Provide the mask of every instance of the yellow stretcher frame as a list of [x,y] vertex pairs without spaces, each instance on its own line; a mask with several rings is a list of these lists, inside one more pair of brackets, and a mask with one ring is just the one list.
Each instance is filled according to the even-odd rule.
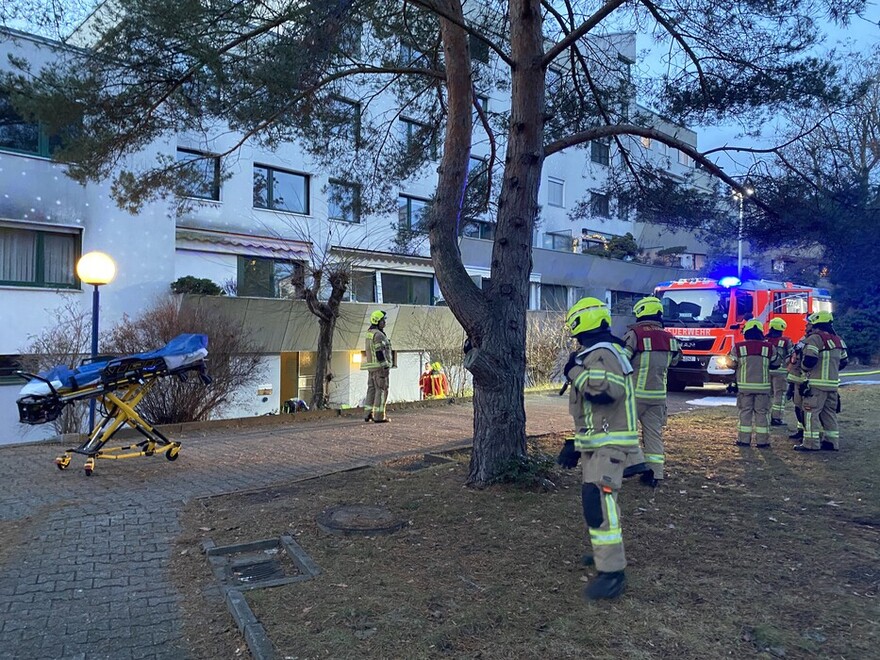
[[[176,460],[179,454],[181,443],[170,440],[156,428],[148,423],[135,409],[137,405],[155,384],[158,376],[148,377],[136,382],[131,383],[123,387],[118,394],[112,391],[103,393],[100,398],[103,406],[106,411],[91,431],[87,440],[78,447],[67,449],[64,454],[55,458],[56,467],[64,471],[71,463],[72,453],[87,455],[84,467],[85,474],[90,477],[95,469],[96,459],[116,460],[164,453],[169,462]],[[108,441],[126,425],[133,428],[147,438],[139,443],[118,447],[104,448]]]
[[[40,376],[23,372],[17,372],[23,378],[40,380],[48,384],[52,395],[27,395],[18,401],[21,421],[27,423],[44,423],[56,418],[64,406],[75,401],[95,399],[101,404],[101,417],[90,431],[87,438],[80,446],[67,449],[65,453],[55,458],[55,463],[59,470],[65,470],[70,466],[73,453],[87,456],[84,466],[86,477],[93,474],[97,459],[115,460],[162,454],[170,461],[176,461],[182,444],[169,439],[157,428],[149,423],[137,412],[136,407],[161,377],[173,375],[185,381],[189,371],[196,371],[203,384],[208,386],[212,380],[207,374],[204,359],[169,371],[162,358],[120,358],[113,361],[102,374],[102,379],[93,385],[72,391],[58,391],[51,382]],[[106,444],[126,425],[139,432],[145,439],[137,443],[107,449]]]

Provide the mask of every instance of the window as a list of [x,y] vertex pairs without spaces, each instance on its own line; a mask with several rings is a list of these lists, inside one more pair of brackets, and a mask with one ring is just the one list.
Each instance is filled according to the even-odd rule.
[[623,198],[617,198],[617,217],[621,220],[629,220],[632,213],[633,213],[635,206],[631,199]]
[[560,179],[549,177],[548,180],[548,206],[564,207],[564,181]]
[[182,181],[185,195],[192,198],[220,201],[220,158],[203,152],[177,148],[177,161],[183,164],[182,169],[185,177]]
[[66,233],[5,226],[0,226],[0,284],[52,288],[79,288],[79,283],[75,275],[75,266],[80,253],[80,233]]
[[345,23],[340,28],[338,41],[335,49],[342,55],[354,58],[360,57],[361,53],[361,46],[362,26],[359,24],[351,24]]
[[399,226],[416,232],[422,231],[421,224],[423,220],[429,204],[428,200],[418,198],[400,194],[398,202],[398,212],[399,216],[398,221]]
[[777,314],[793,314],[804,315],[809,312],[808,305],[808,294],[804,292],[796,293],[773,293],[773,312]]
[[494,240],[495,230],[495,223],[491,222],[472,219],[465,221],[462,230],[462,235],[467,237],[476,238],[487,240]]
[[651,149],[652,143],[652,142],[651,138],[645,137],[641,137],[640,139],[642,146],[646,149]]
[[735,297],[735,306],[736,322],[741,322],[753,318],[754,310],[753,299],[753,295],[747,292],[737,291]]
[[678,160],[679,164],[686,166],[692,166],[692,160],[690,156],[681,150],[677,150],[678,154]]
[[[475,95],[475,104],[485,116],[488,112],[488,106],[489,100],[487,96],[483,95]],[[476,108],[474,108],[472,120],[475,126],[482,126],[482,120],[480,119],[480,115]]]
[[45,128],[38,123],[27,120],[15,110],[7,93],[0,91],[0,149],[31,155],[50,157],[62,144],[61,136],[56,134],[49,134]]
[[352,275],[351,290],[351,300],[357,302],[363,302],[372,303],[376,302],[376,279],[374,271],[353,271]]
[[405,145],[408,151],[420,151],[426,148],[431,159],[437,159],[438,155],[438,144],[436,131],[429,125],[410,119],[400,119],[401,133],[401,138]]
[[433,305],[433,277],[428,277],[386,273],[381,274],[382,281],[383,303],[392,304]]
[[361,190],[360,185],[331,179],[328,188],[328,217],[334,220],[355,223],[360,223]]
[[573,252],[573,239],[569,231],[564,233],[548,232],[544,234],[542,247],[546,249],[569,252]]
[[616,315],[633,316],[632,309],[636,302],[645,296],[646,294],[624,291],[616,291],[612,290],[610,293],[610,301],[611,299],[610,311],[612,315]]
[[567,287],[563,285],[547,284],[541,284],[541,300],[540,309],[547,311],[566,311],[568,308],[567,293]]
[[606,138],[591,141],[591,161],[603,165],[608,166],[610,163],[610,141]]
[[591,215],[594,217],[610,217],[610,199],[608,194],[592,192],[590,198]]
[[428,59],[425,53],[410,43],[402,40],[400,51],[400,63],[404,65],[411,65],[417,67],[424,67],[428,65]]
[[255,165],[254,170],[253,188],[254,208],[260,208],[304,214],[309,214],[309,179],[307,175],[275,169],[267,166]]
[[330,102],[330,131],[332,139],[345,140],[354,145],[358,144],[360,140],[360,127],[361,119],[360,104],[355,101],[341,97],[333,97]]
[[20,364],[20,355],[0,355],[0,385],[23,385],[25,382],[14,373],[24,367]]
[[304,269],[302,263],[285,260],[278,260],[269,258],[238,256],[238,273],[236,294],[240,297],[261,297],[266,298],[297,297],[301,295],[304,284]]
[[471,59],[477,61],[487,64],[489,63],[490,51],[488,43],[483,40],[478,38],[473,34],[469,34],[469,44]]

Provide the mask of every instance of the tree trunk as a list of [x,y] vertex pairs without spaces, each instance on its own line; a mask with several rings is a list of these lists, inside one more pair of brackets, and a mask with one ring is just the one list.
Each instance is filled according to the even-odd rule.
[[314,409],[326,407],[328,403],[326,395],[326,377],[330,373],[329,369],[333,346],[333,337],[337,316],[332,315],[318,317],[319,327],[318,349],[316,359],[315,381],[314,381],[310,406]]
[[504,175],[501,189],[489,289],[482,293],[471,281],[461,261],[456,239],[471,141],[472,82],[466,33],[454,23],[464,23],[460,0],[448,0],[442,4],[451,20],[440,20],[446,65],[449,109],[443,159],[440,167],[436,199],[429,222],[431,250],[439,285],[450,308],[464,328],[474,347],[464,362],[474,376],[474,446],[467,484],[478,486],[488,485],[508,459],[526,452],[524,398],[526,311],[528,306],[532,232],[538,208],[537,195],[544,157],[543,144],[544,71],[541,64],[542,42],[540,0],[510,0],[512,75],[512,104]]

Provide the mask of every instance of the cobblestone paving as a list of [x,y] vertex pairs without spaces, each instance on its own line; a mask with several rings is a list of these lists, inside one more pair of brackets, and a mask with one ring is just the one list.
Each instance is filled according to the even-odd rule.
[[[93,477],[84,477],[81,457],[75,456],[69,469],[60,473],[52,462],[61,447],[47,444],[0,448],[0,521],[15,521],[24,540],[19,546],[0,551],[0,659],[32,659],[122,660],[138,658],[179,659],[188,657],[177,622],[179,596],[167,577],[172,542],[180,532],[179,515],[184,503],[193,498],[262,487],[371,464],[409,453],[443,449],[471,442],[473,410],[468,404],[397,412],[387,425],[366,424],[354,417],[245,429],[220,428],[173,437],[183,444],[179,459],[171,464],[161,456],[118,461],[99,461]],[[565,430],[571,426],[563,400],[535,394],[527,398],[528,432],[534,434]]]

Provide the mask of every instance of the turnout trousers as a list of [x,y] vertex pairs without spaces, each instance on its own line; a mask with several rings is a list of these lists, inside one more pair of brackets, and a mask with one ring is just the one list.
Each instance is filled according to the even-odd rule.
[[737,407],[739,411],[738,442],[744,444],[750,444],[753,432],[757,445],[770,444],[770,393],[739,392],[737,396]]
[[777,374],[770,373],[772,391],[771,416],[771,420],[784,421],[785,403],[785,395],[788,387],[788,383],[786,379],[787,373]]
[[389,377],[390,369],[386,367],[375,368],[368,371],[368,386],[364,406],[367,413],[372,413],[374,421],[380,421],[385,419],[386,415],[386,407],[389,385]]
[[839,396],[839,391],[826,391],[813,388],[809,396],[803,398],[804,433],[803,444],[807,447],[814,449],[819,449],[823,440],[831,443],[835,449],[839,449],[839,429],[837,415]]
[[642,428],[642,438],[645,461],[648,467],[652,470],[654,479],[664,479],[665,454],[662,436],[662,431],[667,415],[667,407],[665,401],[661,403],[655,402],[644,402],[637,399],[637,416]]
[[627,457],[625,452],[612,446],[605,446],[584,455],[583,465],[582,502],[584,516],[589,532],[595,565],[599,572],[611,572],[622,571],[626,565],[618,501],[618,494],[622,484],[623,472]]

